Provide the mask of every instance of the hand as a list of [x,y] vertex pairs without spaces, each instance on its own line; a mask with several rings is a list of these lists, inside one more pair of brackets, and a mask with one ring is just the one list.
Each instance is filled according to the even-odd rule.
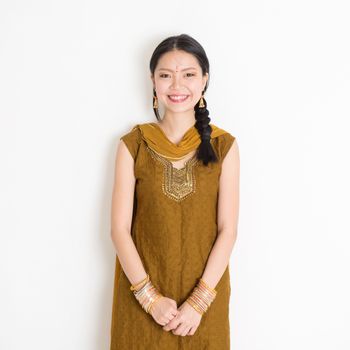
[[150,313],[154,319],[157,323],[163,326],[167,324],[170,321],[178,314],[176,301],[167,297],[163,296],[162,297],[155,301],[152,306],[150,312]]
[[162,328],[166,331],[172,330],[172,333],[176,335],[186,336],[187,335],[193,335],[197,329],[200,323],[202,316],[198,311],[193,308],[190,304],[185,301],[178,309],[179,313],[167,324]]

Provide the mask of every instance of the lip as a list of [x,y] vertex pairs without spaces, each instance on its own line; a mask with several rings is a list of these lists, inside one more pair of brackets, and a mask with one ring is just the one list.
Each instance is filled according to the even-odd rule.
[[[173,94],[171,95],[167,95],[167,96],[170,102],[171,101],[173,103],[182,103],[186,101],[187,101],[187,100],[189,96],[190,95],[182,94]],[[181,99],[177,101],[171,99],[170,96],[183,96],[186,98],[182,99]]]

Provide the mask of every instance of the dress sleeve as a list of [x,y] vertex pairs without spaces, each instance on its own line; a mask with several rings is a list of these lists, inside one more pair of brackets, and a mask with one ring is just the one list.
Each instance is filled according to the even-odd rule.
[[235,139],[235,137],[228,132],[222,135],[221,134],[220,151],[220,158],[222,162],[232,145]]
[[120,137],[120,140],[123,140],[127,147],[133,159],[136,160],[140,144],[140,132],[136,125],[129,132],[125,134]]

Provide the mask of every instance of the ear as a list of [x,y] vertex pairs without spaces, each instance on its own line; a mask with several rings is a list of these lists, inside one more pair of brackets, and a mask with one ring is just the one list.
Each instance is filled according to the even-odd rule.
[[202,91],[203,91],[208,80],[209,75],[207,74],[209,73],[205,73],[205,75],[203,77],[202,82],[203,80],[203,84]]

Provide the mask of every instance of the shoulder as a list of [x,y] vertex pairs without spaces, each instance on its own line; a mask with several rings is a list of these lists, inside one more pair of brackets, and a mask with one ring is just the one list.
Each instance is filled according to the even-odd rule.
[[220,135],[219,135],[213,139],[214,144],[216,147],[217,152],[220,159],[223,160],[225,156],[231,147],[234,142],[235,142],[236,138],[232,133],[227,130],[216,126],[216,127],[220,129],[221,131]]
[[129,131],[120,136],[120,140],[124,142],[132,156],[135,161],[138,152],[141,141],[141,133],[139,128],[139,124],[136,124],[130,128]]
[[132,138],[137,139],[140,132],[139,127],[140,124],[135,124],[135,125],[131,127],[128,131],[121,136],[120,139]]

